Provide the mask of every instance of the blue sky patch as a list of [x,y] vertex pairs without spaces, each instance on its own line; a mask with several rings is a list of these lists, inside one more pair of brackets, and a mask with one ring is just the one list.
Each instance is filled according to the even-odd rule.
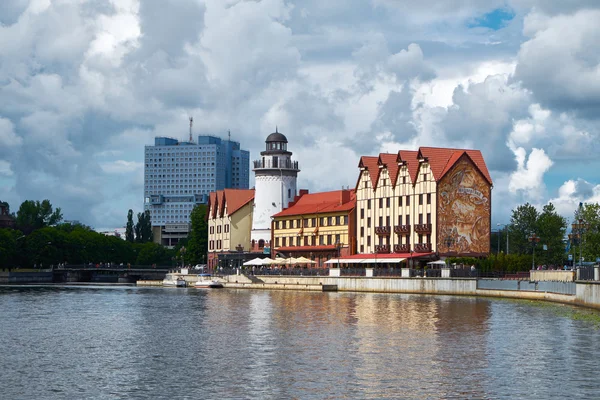
[[506,26],[508,22],[513,19],[515,15],[514,11],[508,8],[498,8],[476,19],[467,25],[470,28],[474,28],[481,27],[490,29],[494,30],[498,30]]

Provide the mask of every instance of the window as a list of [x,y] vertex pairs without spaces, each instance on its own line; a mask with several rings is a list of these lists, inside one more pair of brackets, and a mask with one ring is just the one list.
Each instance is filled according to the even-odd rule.
[[275,246],[278,247],[279,247],[280,239],[278,236],[275,240]]
[[335,237],[335,243],[341,244],[340,235],[341,234],[336,234]]
[[402,179],[402,183],[405,184],[406,184],[406,176],[403,176]]
[[431,224],[431,213],[427,213],[427,224]]
[[406,215],[406,225],[410,225],[410,215]]
[[331,235],[327,235],[327,244],[330,245],[332,244],[332,235],[330,234]]
[[226,233],[230,232],[229,231],[229,224],[228,224],[224,226],[225,232]]
[[383,226],[383,218],[384,217],[380,216],[378,222],[379,222],[378,226]]
[[324,235],[320,235],[319,238],[319,245],[324,245]]
[[312,227],[316,227],[316,218],[312,218],[311,221],[311,225]]
[[402,215],[399,215],[398,218],[398,225],[402,225]]
[[260,239],[258,242],[259,249],[260,248],[264,248],[265,242],[263,239]]
[[419,214],[419,224],[423,224],[423,214]]
[[430,244],[431,244],[431,234],[428,234],[427,237],[427,243]]
[[307,227],[309,227],[309,219],[304,219],[304,225],[305,229]]
[[389,209],[390,205],[390,198],[388,198],[390,197],[386,198],[386,207],[388,207]]
[[364,227],[361,227],[360,230],[360,236],[363,237],[364,237]]
[[315,246],[316,242],[316,238],[317,237],[313,236],[311,238],[311,246]]
[[410,197],[408,194],[406,197],[406,206],[410,206]]
[[419,205],[423,205],[423,194],[419,194]]
[[286,237],[282,237],[282,245],[284,248],[287,244],[286,243],[287,239]]
[[304,236],[304,246],[308,246],[309,240],[308,242],[309,238],[308,236]]
[[369,216],[367,219],[367,227],[370,228],[371,226],[371,219]]
[[390,216],[387,216],[386,219],[386,226],[390,226]]
[[320,226],[325,226],[325,217],[321,217],[320,220]]
[[344,225],[348,225],[348,216],[346,215],[342,218],[344,219],[343,223]]
[[367,246],[371,246],[371,237],[369,236],[367,236]]
[[399,196],[398,199],[398,203],[399,201],[398,206],[401,207],[402,205],[402,196]]
[[407,235],[405,237],[405,244],[410,244],[410,237],[411,236]]
[[288,189],[288,199],[292,198],[291,197],[291,189]]
[[379,198],[379,208],[383,208],[383,198]]
[[364,183],[364,188],[368,188],[368,183],[366,180]]
[[340,223],[340,216],[337,216],[335,217],[336,225],[338,225],[339,227]]
[[361,208],[360,213],[360,218],[363,219],[364,219],[364,210],[365,209]]
[[423,180],[426,181],[427,181],[428,177],[428,174],[424,173],[423,176]]
[[217,233],[221,233],[221,226],[219,226],[221,225],[217,226]]
[[214,226],[211,226],[210,229],[210,234],[214,234]]
[[364,253],[364,245],[361,245],[360,250],[361,248],[361,253]]
[[427,204],[431,204],[431,193],[427,193]]
[[371,200],[369,200],[371,199],[367,200],[367,209],[369,209],[370,211],[371,207]]
[[422,244],[423,242],[423,236],[424,235],[420,234],[418,236],[418,243]]

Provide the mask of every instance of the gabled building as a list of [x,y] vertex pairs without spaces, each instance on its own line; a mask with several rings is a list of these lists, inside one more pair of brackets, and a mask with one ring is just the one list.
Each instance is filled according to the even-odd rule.
[[315,261],[315,266],[323,267],[325,262],[330,259],[355,253],[356,233],[355,217],[356,198],[354,190],[342,190],[310,194],[302,189],[299,196],[287,208],[273,216],[272,228],[273,236],[272,241],[274,250],[273,255],[280,254],[293,257],[305,257]]
[[357,239],[357,253],[388,257],[392,254],[402,258],[433,258],[439,256],[483,256],[488,254],[490,249],[491,202],[492,180],[480,151],[445,148],[422,147],[417,151],[400,151],[396,154],[381,154],[376,157],[362,156],[359,163],[360,171],[356,187]]
[[238,267],[249,257],[251,246],[251,235],[255,193],[253,189],[226,189],[210,193],[208,204],[208,211],[207,215],[208,227],[208,265],[211,269],[219,266]]
[[16,221],[15,221],[14,217],[11,216],[9,212],[9,204],[5,202],[0,202],[0,228],[9,228],[14,229],[16,225]]

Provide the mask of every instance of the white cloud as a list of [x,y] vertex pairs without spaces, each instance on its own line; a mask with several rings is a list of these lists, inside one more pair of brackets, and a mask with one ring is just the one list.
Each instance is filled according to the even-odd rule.
[[100,164],[100,165],[104,172],[111,174],[121,174],[131,172],[135,172],[141,170],[143,167],[143,163],[139,162],[135,162],[123,160],[117,160],[110,162],[104,162]]
[[0,176],[4,176],[9,177],[13,175],[13,172],[11,168],[11,164],[8,161],[4,160],[0,160]]
[[511,150],[514,152],[517,163],[517,170],[512,173],[509,184],[509,191],[514,194],[518,192],[523,192],[526,197],[531,200],[539,200],[543,198],[545,194],[544,175],[550,168],[553,164],[552,160],[546,155],[543,149],[533,148],[528,157],[526,150],[522,147],[515,147],[511,146]]

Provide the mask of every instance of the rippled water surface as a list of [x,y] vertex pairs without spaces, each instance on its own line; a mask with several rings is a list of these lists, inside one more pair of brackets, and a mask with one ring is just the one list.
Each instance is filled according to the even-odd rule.
[[598,312],[552,304],[459,297],[369,294],[105,287],[0,287],[0,395],[1,399],[168,398],[261,398],[332,398],[475,399],[524,398],[539,399],[598,398],[600,387],[600,336]]

